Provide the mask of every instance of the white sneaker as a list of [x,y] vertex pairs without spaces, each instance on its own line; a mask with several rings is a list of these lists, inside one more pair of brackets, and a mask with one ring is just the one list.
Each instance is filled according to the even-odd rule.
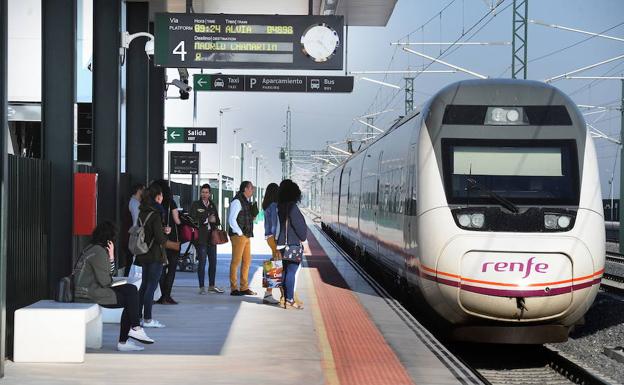
[[151,344],[155,342],[155,340],[149,337],[145,332],[143,328],[139,327],[135,328],[131,328],[128,335],[129,337],[134,339],[140,342],[148,344]]
[[280,301],[276,299],[271,295],[265,295],[263,299],[263,303],[266,304],[276,305],[280,303]]
[[143,328],[164,328],[167,326],[154,319],[153,319],[149,322],[147,322],[143,321],[141,325],[142,325]]
[[120,351],[124,352],[137,351],[141,351],[145,349],[141,346],[137,345],[133,342],[130,340],[128,340],[124,343],[118,342],[117,346],[117,350]]

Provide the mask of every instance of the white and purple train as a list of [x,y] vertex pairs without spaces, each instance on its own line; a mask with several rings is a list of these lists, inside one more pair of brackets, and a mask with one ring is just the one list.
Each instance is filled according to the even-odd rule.
[[323,177],[321,189],[321,210],[323,226],[352,247],[358,256],[372,259],[408,288],[417,288],[432,308],[452,326],[451,339],[470,341],[532,344],[566,340],[571,327],[581,322],[597,293],[604,270],[605,238],[600,185],[595,148],[583,117],[572,100],[556,88],[541,82],[499,79],[460,81],[442,89],[418,110],[400,120],[370,145],[354,154],[345,162]]

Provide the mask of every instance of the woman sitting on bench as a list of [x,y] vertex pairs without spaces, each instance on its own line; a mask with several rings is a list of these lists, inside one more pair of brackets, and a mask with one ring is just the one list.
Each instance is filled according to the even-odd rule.
[[133,343],[129,338],[148,344],[154,343],[154,340],[147,336],[139,322],[139,301],[137,289],[134,285],[130,284],[111,286],[113,282],[112,278],[115,268],[114,262],[115,258],[114,245],[117,233],[116,225],[109,221],[102,222],[94,229],[90,243],[83,251],[79,258],[74,273],[75,284],[74,293],[75,302],[94,302],[105,308],[123,308],[120,325],[120,334],[117,349],[121,351],[139,351],[145,348]]

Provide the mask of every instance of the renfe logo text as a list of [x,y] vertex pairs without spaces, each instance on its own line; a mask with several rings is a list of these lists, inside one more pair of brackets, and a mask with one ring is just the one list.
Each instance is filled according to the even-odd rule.
[[488,265],[492,265],[493,270],[497,272],[515,272],[513,271],[525,272],[525,274],[522,278],[526,278],[534,271],[538,273],[546,273],[548,269],[549,265],[545,263],[541,263],[533,264],[535,257],[531,257],[526,263],[522,262],[484,262],[482,266],[482,272],[486,273],[489,267]]

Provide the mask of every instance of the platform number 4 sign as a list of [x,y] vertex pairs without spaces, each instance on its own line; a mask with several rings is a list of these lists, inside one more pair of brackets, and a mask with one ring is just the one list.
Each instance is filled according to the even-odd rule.
[[185,57],[187,53],[185,50],[185,43],[184,41],[180,41],[180,43],[173,49],[172,53],[175,54],[180,55],[180,59],[181,61],[185,61]]

